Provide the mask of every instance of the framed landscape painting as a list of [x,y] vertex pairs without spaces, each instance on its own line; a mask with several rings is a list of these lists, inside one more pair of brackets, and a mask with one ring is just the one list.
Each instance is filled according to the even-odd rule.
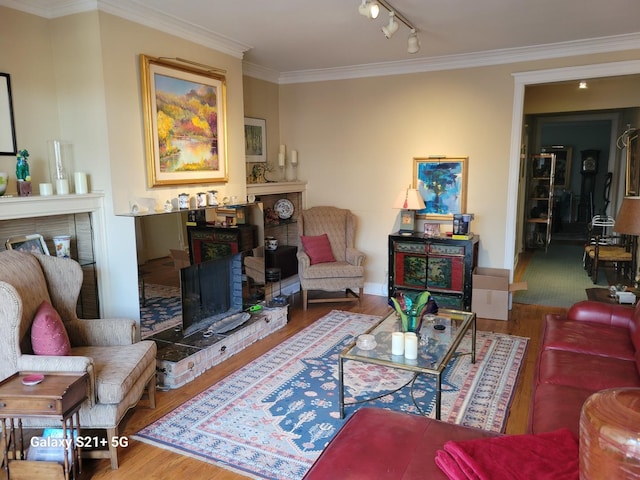
[[266,147],[266,120],[248,117],[245,117],[244,123],[245,135],[245,150],[246,162],[267,162]]
[[414,158],[414,186],[422,197],[425,203],[425,208],[416,212],[417,218],[438,219],[453,219],[453,214],[466,213],[466,200],[467,166],[468,157],[429,157],[427,158]]
[[149,187],[168,185],[216,183],[228,181],[226,141],[226,78],[222,73],[187,66],[171,61],[140,55],[141,76],[147,160],[147,178]]

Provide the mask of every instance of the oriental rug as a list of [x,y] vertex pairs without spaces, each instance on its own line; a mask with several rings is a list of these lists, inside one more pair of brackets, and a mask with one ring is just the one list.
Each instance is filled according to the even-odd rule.
[[[363,405],[375,406],[413,413],[417,412],[408,387],[375,401],[346,407],[346,419],[339,419],[339,389],[337,373],[338,356],[342,349],[377,321],[378,317],[334,310],[329,314],[137,433],[135,437],[139,440],[236,471],[252,478],[299,480],[351,414]],[[503,430],[511,399],[529,339],[487,332],[478,332],[476,348],[477,364],[470,364],[470,353],[471,335],[466,336],[443,376],[442,420],[497,431]],[[345,401],[363,400],[395,389],[411,380],[412,373],[348,360],[345,364]],[[431,376],[420,375],[413,388],[413,395],[422,410],[433,417],[435,385]]]
[[145,301],[140,306],[140,324],[141,336],[143,339],[165,330],[182,324],[182,309],[180,288],[176,287],[154,284],[147,284],[144,289]]

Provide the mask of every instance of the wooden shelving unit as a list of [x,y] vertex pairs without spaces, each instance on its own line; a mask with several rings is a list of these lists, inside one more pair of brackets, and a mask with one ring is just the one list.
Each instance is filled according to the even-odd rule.
[[528,200],[527,205],[527,248],[543,248],[547,251],[551,238],[553,217],[556,155],[552,153],[543,153],[530,156],[529,179],[527,196]]

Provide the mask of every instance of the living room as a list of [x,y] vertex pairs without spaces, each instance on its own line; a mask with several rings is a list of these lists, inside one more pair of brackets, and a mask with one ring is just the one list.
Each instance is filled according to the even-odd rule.
[[[399,212],[391,207],[397,194],[413,181],[413,157],[468,155],[467,210],[476,214],[471,229],[480,236],[479,266],[514,269],[520,241],[517,232],[520,221],[517,207],[522,117],[531,111],[524,104],[526,85],[578,79],[583,76],[599,77],[640,73],[637,40],[619,46],[589,50],[566,48],[562,53],[504,56],[498,62],[449,64],[420,71],[400,70],[357,78],[312,78],[282,83],[278,77],[251,72],[237,51],[231,52],[120,16],[106,8],[65,15],[39,15],[3,6],[0,10],[0,37],[5,48],[0,52],[0,71],[10,74],[18,147],[29,149],[33,185],[44,182],[48,168],[47,140],[60,137],[73,143],[75,170],[87,172],[92,192],[104,194],[97,246],[101,316],[139,318],[135,220],[127,215],[135,198],[154,198],[159,205],[185,191],[193,196],[202,186],[169,186],[151,189],[147,185],[139,55],[183,58],[226,70],[227,90],[227,133],[229,182],[205,186],[218,189],[220,197],[246,197],[246,174],[244,150],[244,120],[246,116],[266,119],[268,158],[274,162],[281,143],[299,151],[298,176],[307,181],[305,206],[332,205],[350,209],[358,218],[358,247],[367,254],[365,294],[380,298],[373,311],[386,307],[387,235],[399,228]],[[639,106],[639,100],[592,99],[588,110]],[[14,171],[15,157],[0,157],[0,171]],[[574,110],[575,103],[567,102],[560,111]],[[7,191],[16,192],[15,178]],[[547,113],[559,107],[545,107]]]

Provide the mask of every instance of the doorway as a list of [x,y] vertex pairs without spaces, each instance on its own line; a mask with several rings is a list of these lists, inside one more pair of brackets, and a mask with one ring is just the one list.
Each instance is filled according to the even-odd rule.
[[[640,100],[637,85],[637,77],[640,73],[640,61],[627,61],[576,67],[572,67],[514,74],[514,96],[508,193],[507,206],[507,225],[512,226],[505,231],[505,252],[504,265],[513,269],[517,264],[518,256],[521,251],[523,208],[522,204],[521,163],[521,155],[523,147],[522,139],[526,137],[526,132],[524,119],[525,105],[525,94],[527,86],[550,84],[567,85],[571,82],[585,79],[610,79],[615,82],[617,77],[621,77],[623,82],[636,83],[636,95],[627,95],[624,105],[625,98],[616,98],[618,105],[609,105],[609,108],[640,107]],[[573,108],[565,111],[579,111],[585,108]],[[617,192],[615,197],[625,194],[622,192]],[[639,118],[635,118],[635,124],[640,123]],[[616,87],[609,91],[617,92]]]
[[639,106],[640,102],[637,94],[621,99],[610,93],[617,88],[609,87],[608,91],[612,96],[611,103],[607,105],[607,99],[595,103],[601,107],[598,111],[585,109],[594,106],[593,102],[580,106],[576,104],[560,112],[558,106],[553,108],[541,101],[538,110],[529,108],[537,92],[530,96],[531,87],[541,87],[552,86],[562,89],[572,88],[579,80],[590,78],[614,83],[620,80],[623,84],[634,83],[637,88],[640,71],[640,61],[607,64],[515,74],[514,104],[512,122],[511,155],[508,192],[509,204],[507,215],[506,249],[504,262],[506,266],[515,269],[518,265],[518,258],[524,250],[523,234],[524,212],[523,200],[526,182],[522,182],[525,170],[521,164],[521,153],[526,153],[525,159],[533,150],[544,147],[540,132],[531,131],[532,117],[525,117],[525,104],[527,115],[535,115],[537,120],[557,121],[562,118],[572,121],[588,115],[602,115],[609,116],[611,127],[609,146],[607,150],[607,171],[612,171],[616,179],[615,186],[609,193],[609,204],[601,207],[610,212],[617,212],[624,193],[624,172],[627,166],[620,160],[625,158],[625,153],[619,150],[616,145],[618,137],[630,122],[637,127],[640,122]]

